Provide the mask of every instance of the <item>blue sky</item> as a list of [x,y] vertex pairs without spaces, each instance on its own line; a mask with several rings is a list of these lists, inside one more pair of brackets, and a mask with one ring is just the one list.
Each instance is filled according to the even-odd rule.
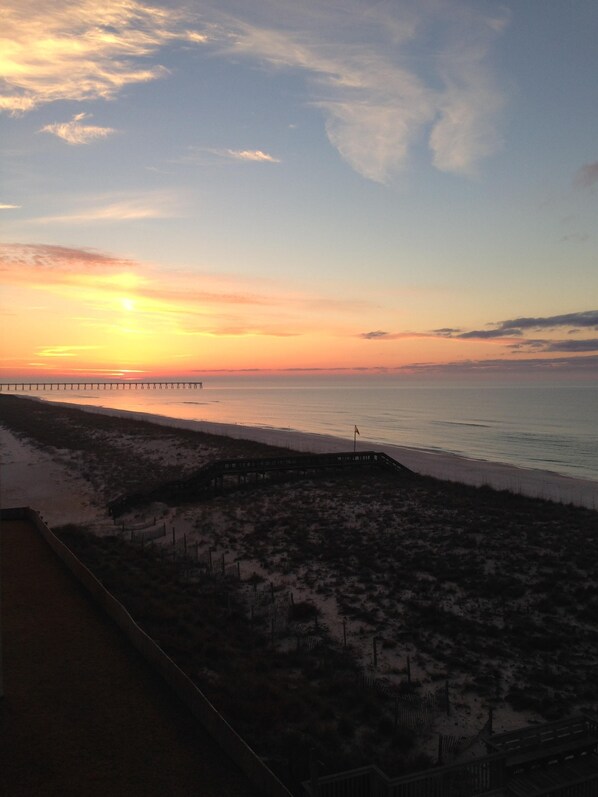
[[[454,0],[374,2],[201,2],[148,4],[131,0],[7,1],[5,16],[0,101],[4,176],[1,196],[4,334],[13,344],[1,363],[5,373],[51,370],[163,370],[174,362],[180,368],[365,368],[405,372],[423,369],[510,372],[526,362],[536,371],[597,375],[598,279],[596,235],[598,199],[598,50],[598,3],[587,1],[458,2]],[[35,325],[22,320],[35,307]]]

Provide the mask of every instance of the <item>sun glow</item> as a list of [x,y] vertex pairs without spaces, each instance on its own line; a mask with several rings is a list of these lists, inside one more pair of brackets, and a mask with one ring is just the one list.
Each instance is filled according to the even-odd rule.
[[120,298],[120,302],[122,309],[128,312],[131,312],[135,310],[135,303],[133,299],[127,298]]

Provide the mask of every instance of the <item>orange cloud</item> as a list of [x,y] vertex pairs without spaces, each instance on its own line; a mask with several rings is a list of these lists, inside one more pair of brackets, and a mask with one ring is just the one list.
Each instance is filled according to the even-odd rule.
[[56,357],[60,358],[77,356],[79,352],[92,350],[102,348],[99,346],[88,345],[78,346],[69,345],[65,346],[53,346],[45,347],[35,352],[35,357],[46,358],[52,358]]
[[[5,285],[30,290],[43,291],[70,302],[70,318],[79,325],[80,330],[116,330],[121,334],[151,337],[158,329],[161,334],[190,337],[256,337],[291,338],[305,334],[325,317],[327,330],[333,333],[337,320],[367,306],[362,300],[329,298],[287,291],[276,291],[273,284],[250,281],[180,270],[163,272],[152,266],[92,251],[49,245],[9,244],[0,247],[0,279]],[[336,333],[346,335],[341,322]]]
[[127,85],[155,80],[169,74],[163,66],[148,61],[162,47],[174,41],[201,43],[207,40],[201,32],[188,29],[188,20],[184,12],[172,8],[162,8],[134,0],[104,0],[100,4],[94,0],[4,0],[2,16],[2,32],[0,36],[0,70],[3,76],[4,89],[0,96],[0,108],[13,113],[30,111],[41,104],[63,100],[77,101],[101,98],[112,99]]

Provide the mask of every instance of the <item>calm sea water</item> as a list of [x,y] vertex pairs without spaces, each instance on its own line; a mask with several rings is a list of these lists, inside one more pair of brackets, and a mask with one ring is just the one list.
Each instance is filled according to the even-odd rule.
[[205,381],[203,390],[113,390],[49,392],[39,395],[47,399],[146,412],[172,417],[332,435],[352,440],[354,425],[360,429],[359,444],[383,443],[450,452],[464,456],[532,468],[540,468],[575,477],[598,480],[598,385],[457,385],[448,383],[418,384],[358,378],[330,379],[261,379],[221,378]]
[[220,422],[333,435],[352,440],[355,424],[359,429],[362,446],[368,441],[450,452],[470,457],[532,468],[541,468],[576,477],[598,480],[598,385],[559,386],[553,385],[491,385],[419,384],[383,381],[357,377],[340,379],[217,379],[204,381],[204,390],[99,390],[82,394],[72,391],[36,394],[48,399],[154,413],[170,417]]

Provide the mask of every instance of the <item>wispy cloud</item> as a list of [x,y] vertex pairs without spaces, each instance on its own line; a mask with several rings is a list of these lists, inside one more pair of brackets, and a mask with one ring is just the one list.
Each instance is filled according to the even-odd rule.
[[434,164],[441,171],[470,174],[474,172],[478,162],[497,151],[502,144],[498,121],[506,100],[486,62],[494,40],[505,30],[508,20],[505,11],[496,11],[492,16],[473,5],[467,6],[457,3],[445,3],[438,6],[441,11],[441,22],[445,27],[445,44],[438,56],[438,75],[445,85],[436,102],[439,116],[432,129],[429,141]]
[[206,335],[214,337],[268,337],[285,338],[298,336],[300,333],[286,330],[274,327],[259,325],[211,326],[207,325],[191,328],[187,326],[184,330],[184,334],[195,334]]
[[229,150],[224,150],[224,155],[235,160],[243,161],[267,163],[280,163],[280,160],[260,150]]
[[103,273],[131,269],[134,265],[133,261],[114,257],[89,249],[75,249],[56,245],[38,244],[7,243],[0,245],[0,273],[12,281],[21,274],[25,274],[26,280],[35,272],[46,274],[56,273],[65,274],[86,272]]
[[186,335],[293,337],[313,328],[312,314],[317,310],[328,319],[329,329],[334,325],[333,319],[363,309],[363,301],[293,292],[280,285],[271,284],[238,275],[234,278],[189,270],[161,271],[153,265],[119,258],[95,251],[40,244],[0,244],[0,283],[58,295],[80,303],[81,311],[77,321],[81,327],[112,328],[117,324],[126,329],[140,334],[145,330],[163,329],[173,334]]
[[441,332],[443,337],[450,337],[458,339],[495,339],[521,337],[526,330],[568,328],[574,329],[589,328],[598,329],[598,311],[583,311],[579,312],[543,317],[521,317],[508,320],[489,325],[490,329],[465,331],[440,330],[436,332]]
[[417,362],[396,366],[301,367],[277,368],[272,369],[258,368],[224,368],[218,369],[210,368],[190,372],[219,374],[262,373],[328,373],[351,374],[355,373],[388,374],[442,374],[467,375],[492,373],[503,374],[547,374],[563,372],[569,372],[582,375],[595,373],[598,366],[598,356],[584,356],[580,357],[515,359],[487,359],[454,361],[446,363],[429,362],[421,363]]
[[506,358],[452,361],[447,363],[413,363],[397,368],[398,372],[415,373],[467,374],[476,373],[525,373],[529,375],[536,373],[548,374],[552,373],[569,372],[584,374],[594,374],[598,366],[598,355],[552,358],[534,358],[516,359]]
[[536,352],[567,352],[571,353],[578,352],[598,352],[598,337],[591,339],[563,339],[555,340],[533,339],[522,341],[507,347],[511,349],[522,350],[530,350]]
[[401,339],[422,338],[427,338],[435,336],[428,332],[414,332],[408,331],[404,332],[392,333],[380,330],[375,330],[368,332],[360,333],[357,337],[367,340],[383,340],[385,341]]
[[82,113],[78,113],[68,122],[47,124],[39,131],[50,133],[62,139],[68,143],[74,145],[88,144],[95,140],[105,138],[117,131],[109,127],[100,127],[95,125],[83,124],[84,120],[91,118],[90,114]]
[[272,155],[261,150],[212,148],[190,146],[186,155],[179,159],[179,162],[201,164],[199,165],[227,162],[242,162],[276,164],[281,163],[280,159]]
[[[575,337],[581,330],[588,329],[598,330],[598,311],[583,311],[543,317],[519,317],[488,325],[488,329],[466,330],[461,328],[445,327],[423,332],[398,332],[394,333],[378,330],[358,334],[359,338],[375,341],[385,341],[408,338],[439,338],[458,341],[491,341],[504,347],[505,351],[515,352],[523,354],[536,353],[581,353],[598,351],[598,338],[583,338]],[[569,339],[529,337],[529,333],[537,330],[565,330],[570,335]]]
[[578,188],[584,189],[589,188],[598,183],[598,160],[584,165],[578,170],[574,178],[574,185]]
[[167,75],[168,69],[150,61],[163,46],[175,42],[204,43],[208,37],[201,31],[191,29],[188,13],[180,8],[152,5],[136,0],[105,0],[99,4],[96,0],[4,0],[2,17],[2,31],[0,35],[1,69],[3,80],[0,96],[0,109],[15,113],[28,111],[44,103],[65,100],[111,99],[129,84],[154,80]]
[[[493,14],[478,6],[467,5],[457,0],[441,3],[367,5],[349,0],[340,9],[314,2],[265,4],[267,17],[261,23],[226,17],[230,37],[223,48],[236,56],[256,59],[277,69],[286,68],[301,71],[309,77],[312,103],[323,110],[329,140],[354,169],[369,179],[383,182],[405,165],[411,145],[425,136],[433,154],[434,164],[439,170],[470,174],[481,159],[495,152],[500,145],[499,120],[505,97],[486,61],[495,39],[504,31],[508,18],[500,8]],[[441,43],[424,58],[421,49],[428,47],[432,30]]]
[[521,317],[501,322],[500,321],[499,328],[505,330],[515,328],[524,329],[555,328],[559,327],[592,328],[598,329],[598,310],[591,310],[544,317]]
[[80,351],[95,350],[101,348],[100,346],[92,345],[61,345],[57,346],[48,346],[36,351],[34,356],[41,358],[65,358],[76,357]]
[[140,196],[120,196],[79,198],[76,212],[67,212],[57,215],[37,217],[30,221],[40,224],[58,223],[68,224],[134,221],[149,219],[170,218],[178,216],[180,212],[180,201],[172,192],[166,191],[147,192]]
[[18,209],[22,207],[21,205],[2,203],[0,203],[0,210]]
[[473,339],[481,340],[500,339],[518,337],[522,335],[521,329],[504,327],[504,328],[481,330],[474,330],[466,332],[462,332],[455,335],[449,336],[455,338],[464,340]]
[[[508,23],[506,11],[455,0],[439,2],[371,4],[348,0],[341,4],[324,4],[316,0],[297,3],[286,0],[257,4],[235,4],[232,14],[225,11],[228,4],[205,0],[200,12],[191,5],[151,5],[139,0],[28,0],[6,0],[1,38],[3,90],[0,94],[0,108],[16,114],[59,100],[77,101],[114,98],[129,85],[166,77],[168,70],[155,60],[163,47],[177,43],[196,45],[210,42],[216,55],[250,59],[270,68],[293,70],[307,77],[308,101],[323,112],[328,139],[352,168],[368,179],[385,182],[406,165],[412,145],[427,141],[436,169],[471,174],[478,163],[501,147],[500,118],[505,98],[488,60],[494,44]],[[73,143],[85,143],[105,135],[76,119],[43,128]],[[228,150],[230,158],[275,163],[279,159],[261,150]]]

